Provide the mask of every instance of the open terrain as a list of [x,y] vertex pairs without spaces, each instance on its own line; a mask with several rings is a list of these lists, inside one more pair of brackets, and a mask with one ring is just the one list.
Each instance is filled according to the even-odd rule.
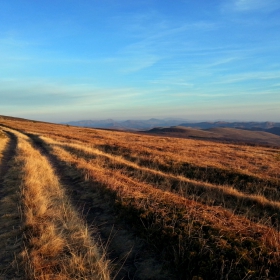
[[[279,279],[280,271],[280,177],[280,147],[269,142],[264,146],[228,143],[198,139],[171,138],[164,134],[155,136],[144,134],[76,127],[5,117],[0,117],[0,243],[0,279]],[[219,134],[233,132],[219,129]],[[217,133],[214,129],[204,133]]]

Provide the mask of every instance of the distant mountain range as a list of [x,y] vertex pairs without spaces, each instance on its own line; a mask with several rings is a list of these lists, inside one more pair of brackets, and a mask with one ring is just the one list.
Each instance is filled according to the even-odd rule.
[[158,119],[152,118],[148,120],[134,120],[116,121],[112,119],[100,120],[91,120],[71,121],[63,124],[69,124],[69,125],[85,127],[102,128],[112,129],[127,130],[147,130],[151,129],[155,127],[160,127],[165,126],[163,127],[175,126],[185,121],[182,119],[164,119],[162,120]]
[[91,120],[71,121],[63,124],[67,124],[75,126],[88,127],[98,128],[115,129],[124,130],[143,131],[152,129],[158,127],[167,127],[178,126],[191,128],[198,129],[225,128],[237,128],[246,130],[257,131],[261,131],[268,132],[273,134],[280,135],[280,123],[274,122],[226,122],[222,121],[212,122],[187,122],[181,119],[157,119],[153,118],[148,120],[136,120],[116,121],[112,119],[100,120]]

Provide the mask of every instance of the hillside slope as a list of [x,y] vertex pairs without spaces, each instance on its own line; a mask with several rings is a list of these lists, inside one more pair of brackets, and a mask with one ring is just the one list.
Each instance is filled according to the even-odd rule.
[[[0,276],[4,279],[93,279],[137,279],[141,280],[156,279],[279,279],[280,263],[280,237],[279,233],[280,219],[280,149],[276,147],[250,146],[241,144],[180,138],[77,127],[2,117],[0,123],[0,174],[6,174],[0,182],[0,233],[2,249],[0,256]],[[199,131],[175,127],[172,132],[209,134],[238,133],[222,129]]]
[[262,131],[253,131],[241,129],[229,128],[220,128],[200,129],[188,128],[180,126],[174,126],[176,127],[162,128],[155,128],[145,132],[147,133],[157,135],[172,137],[187,138],[192,138],[210,140],[233,142],[264,145],[280,146],[280,136],[270,133]]

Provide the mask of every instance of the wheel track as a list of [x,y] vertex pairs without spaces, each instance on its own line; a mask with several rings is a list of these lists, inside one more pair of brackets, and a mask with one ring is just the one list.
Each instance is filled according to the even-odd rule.
[[0,200],[3,196],[3,185],[5,177],[9,169],[10,168],[9,163],[15,156],[16,153],[17,139],[15,135],[8,131],[3,130],[8,136],[9,137],[9,141],[5,150],[3,153],[3,155],[2,160],[0,166]]
[[120,221],[114,211],[112,203],[110,198],[103,194],[94,187],[94,183],[86,180],[83,175],[72,167],[68,166],[60,161],[57,157],[49,152],[44,142],[40,139],[38,135],[30,134],[26,134],[33,141],[33,146],[39,150],[42,155],[46,157],[54,169],[56,174],[61,182],[70,198],[72,203],[86,219],[88,225],[99,229],[95,233],[96,237],[100,238],[101,242],[105,248],[113,265],[113,279],[119,280],[120,279],[127,280],[132,279],[136,280],[153,279],[175,279],[177,278],[164,268],[164,264],[159,261],[157,255],[151,249],[144,240],[139,238],[136,234],[124,221]]
[[0,166],[0,244],[1,249],[0,256],[0,279],[25,279],[20,265],[19,255],[22,249],[22,241],[21,218],[19,208],[20,198],[18,194],[21,180],[20,169],[19,164],[14,161],[16,154],[17,142],[17,137],[11,132],[3,130],[9,138],[9,140],[5,149]]

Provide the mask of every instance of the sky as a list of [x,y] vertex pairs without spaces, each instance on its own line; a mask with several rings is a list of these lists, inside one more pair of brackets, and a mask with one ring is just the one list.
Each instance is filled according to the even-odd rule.
[[0,0],[0,115],[5,115],[52,122],[61,122],[90,119],[94,120],[112,118],[116,120],[160,118],[183,118],[187,120],[201,120],[280,121],[280,0],[274,0],[152,0],[140,1],[124,0],[74,0],[39,1],[31,0]]

